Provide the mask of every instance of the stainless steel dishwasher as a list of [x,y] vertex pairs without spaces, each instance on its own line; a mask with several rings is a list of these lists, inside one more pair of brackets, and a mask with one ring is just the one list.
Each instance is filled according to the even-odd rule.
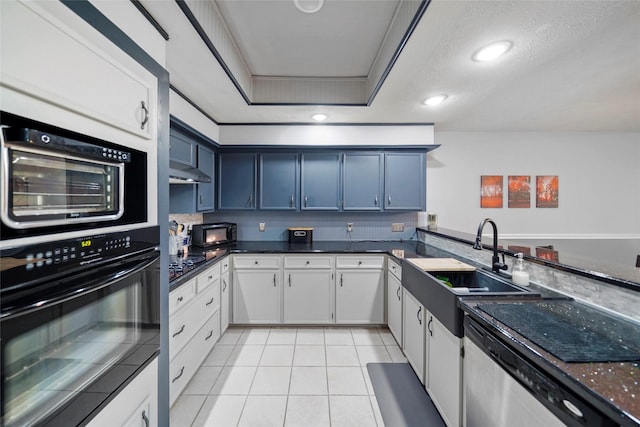
[[587,426],[614,426],[612,422],[593,410],[588,403],[568,390],[557,381],[510,348],[477,322],[465,315],[464,324],[464,418],[466,427],[508,427],[515,426],[524,427]]

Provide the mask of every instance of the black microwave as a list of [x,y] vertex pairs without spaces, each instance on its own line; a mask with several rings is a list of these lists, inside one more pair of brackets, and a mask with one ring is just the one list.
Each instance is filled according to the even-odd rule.
[[236,242],[237,240],[237,225],[234,223],[212,223],[210,224],[197,224],[192,226],[191,237],[191,243],[193,246],[204,247],[210,247],[223,245]]

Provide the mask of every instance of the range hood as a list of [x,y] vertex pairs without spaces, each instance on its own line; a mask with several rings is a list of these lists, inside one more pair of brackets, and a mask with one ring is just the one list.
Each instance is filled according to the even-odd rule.
[[170,161],[169,168],[169,182],[172,184],[187,184],[210,183],[212,178],[197,168],[172,161]]

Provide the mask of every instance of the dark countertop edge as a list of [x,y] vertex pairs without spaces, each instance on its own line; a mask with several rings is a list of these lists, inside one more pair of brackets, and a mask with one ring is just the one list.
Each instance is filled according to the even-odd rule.
[[[576,379],[572,375],[557,364],[553,363],[552,359],[560,363],[564,363],[549,353],[536,347],[534,343],[528,346],[526,338],[514,332],[513,333],[488,314],[480,312],[475,306],[478,300],[468,299],[459,301],[459,305],[464,312],[487,328],[510,347],[515,349],[522,357],[531,361],[540,369],[581,397],[619,425],[637,425],[635,417],[627,412],[622,408],[614,404],[607,398]],[[491,317],[492,321],[487,320],[485,316]],[[585,362],[584,365],[593,365]],[[612,362],[613,365],[621,362]],[[489,302],[485,299],[482,303]]]
[[[585,277],[628,289],[640,292],[640,284],[630,280],[613,277],[603,273],[582,269],[564,264],[552,262],[544,259],[528,255],[524,255],[524,259],[530,262]],[[449,230],[439,229],[432,230],[417,226],[416,231],[444,238],[472,246],[475,242],[462,237],[449,234]],[[506,255],[515,257],[516,252],[502,248],[497,251]],[[482,244],[484,249],[493,250],[493,246]]]

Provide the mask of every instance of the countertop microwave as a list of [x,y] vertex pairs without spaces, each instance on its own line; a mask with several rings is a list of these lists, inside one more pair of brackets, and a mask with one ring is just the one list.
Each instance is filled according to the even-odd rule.
[[237,240],[237,225],[234,223],[211,223],[209,224],[196,224],[192,226],[191,237],[191,243],[193,246],[204,247],[210,247],[219,246],[236,242]]

